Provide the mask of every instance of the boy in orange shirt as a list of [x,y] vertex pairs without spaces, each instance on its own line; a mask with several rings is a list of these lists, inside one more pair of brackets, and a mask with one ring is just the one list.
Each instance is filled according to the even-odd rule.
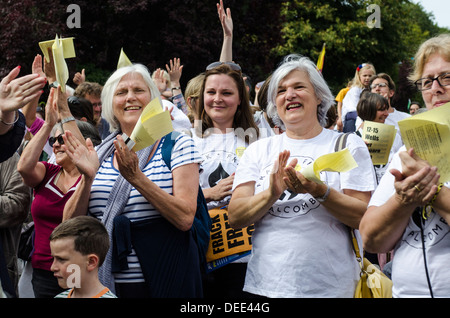
[[51,268],[58,280],[59,285],[63,288],[69,288],[60,294],[54,298],[117,298],[110,290],[101,283],[98,277],[98,269],[102,264],[105,258],[109,248],[109,236],[103,224],[93,217],[87,216],[79,216],[63,222],[55,228],[50,237],[50,242],[51,252],[54,259]]

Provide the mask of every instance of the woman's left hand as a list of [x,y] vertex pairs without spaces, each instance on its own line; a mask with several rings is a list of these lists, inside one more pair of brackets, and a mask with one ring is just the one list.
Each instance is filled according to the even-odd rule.
[[298,160],[294,158],[288,165],[285,170],[287,177],[284,178],[285,183],[290,190],[296,193],[309,193],[314,197],[318,197],[324,195],[324,185],[309,180],[304,177],[303,174],[295,170]]

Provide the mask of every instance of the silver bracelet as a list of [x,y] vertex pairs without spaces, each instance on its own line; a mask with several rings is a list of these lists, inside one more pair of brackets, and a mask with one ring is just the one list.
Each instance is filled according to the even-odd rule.
[[68,117],[67,117],[61,120],[61,125],[65,124],[66,123],[71,121],[75,121],[75,118],[72,116]]
[[331,188],[330,185],[327,184],[327,189],[324,195],[320,197],[314,198],[318,201],[322,203],[322,202],[326,201],[330,193]]
[[10,123],[4,122],[2,118],[0,118],[0,122],[4,124],[5,125],[11,126],[15,124],[15,122],[16,124],[20,116],[19,115],[19,111],[16,111],[15,116],[14,122]]

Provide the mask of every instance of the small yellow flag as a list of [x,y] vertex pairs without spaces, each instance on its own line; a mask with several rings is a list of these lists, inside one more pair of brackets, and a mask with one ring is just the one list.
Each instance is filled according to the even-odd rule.
[[322,49],[322,50],[319,56],[317,63],[317,67],[320,72],[322,72],[324,64],[324,60],[326,48],[326,43],[324,43]]

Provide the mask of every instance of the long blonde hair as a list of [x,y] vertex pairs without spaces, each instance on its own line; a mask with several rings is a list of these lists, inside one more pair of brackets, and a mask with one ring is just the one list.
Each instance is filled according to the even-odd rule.
[[353,87],[356,86],[361,88],[365,88],[364,84],[362,83],[360,79],[360,75],[361,71],[368,69],[373,71],[374,76],[376,73],[375,67],[370,63],[364,63],[357,66],[354,77],[352,81],[352,85]]

